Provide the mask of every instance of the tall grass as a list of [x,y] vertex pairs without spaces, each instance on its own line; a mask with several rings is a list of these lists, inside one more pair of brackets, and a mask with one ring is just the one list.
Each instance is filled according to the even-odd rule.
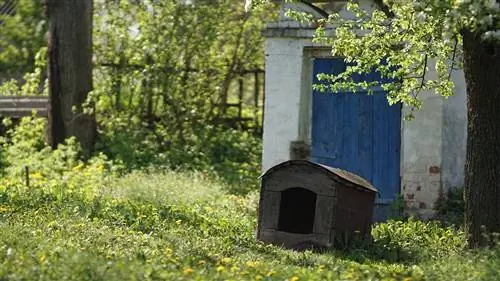
[[427,223],[414,220],[403,222],[392,221],[375,226],[373,230],[374,243],[345,251],[332,250],[321,253],[289,251],[276,246],[264,245],[255,240],[257,193],[244,196],[228,195],[226,184],[196,172],[149,171],[120,175],[108,175],[105,181],[98,181],[96,185],[84,184],[90,191],[84,192],[54,188],[41,184],[27,188],[19,184],[0,184],[0,280],[311,280],[495,280],[499,273],[498,248],[469,253],[464,246],[463,232],[432,222]]

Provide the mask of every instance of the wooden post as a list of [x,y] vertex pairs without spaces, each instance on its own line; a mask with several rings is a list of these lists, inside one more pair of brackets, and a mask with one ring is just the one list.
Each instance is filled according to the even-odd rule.
[[259,112],[259,92],[260,88],[259,73],[260,72],[256,71],[254,73],[254,118],[255,126],[254,130],[255,134],[260,133],[260,126],[258,114]]
[[28,187],[29,189],[30,185],[29,169],[29,168],[26,164],[24,167],[25,183],[26,187]]
[[244,92],[244,82],[242,77],[240,76],[239,80],[238,78],[239,87],[239,91],[238,100],[239,98],[238,105],[238,117],[241,123],[242,113],[243,100]]

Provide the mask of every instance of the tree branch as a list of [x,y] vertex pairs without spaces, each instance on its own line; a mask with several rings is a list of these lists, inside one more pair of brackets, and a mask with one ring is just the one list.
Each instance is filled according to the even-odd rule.
[[450,70],[448,76],[448,81],[451,77],[452,71],[454,70],[456,55],[458,47],[458,39],[455,40],[455,41],[453,53],[452,58],[452,63],[450,67]]

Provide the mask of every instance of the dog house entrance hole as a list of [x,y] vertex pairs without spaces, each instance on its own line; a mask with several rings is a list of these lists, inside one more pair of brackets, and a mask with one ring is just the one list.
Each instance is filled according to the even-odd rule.
[[281,199],[278,224],[278,230],[286,232],[302,234],[309,234],[313,232],[313,228],[315,216],[316,202],[316,198],[317,196],[315,192],[299,187],[285,189],[281,194]]

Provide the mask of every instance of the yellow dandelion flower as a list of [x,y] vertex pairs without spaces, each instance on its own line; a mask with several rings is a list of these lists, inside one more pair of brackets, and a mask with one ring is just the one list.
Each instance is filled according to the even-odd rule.
[[255,275],[255,280],[261,280],[263,277],[261,275],[257,275],[256,277]]
[[185,268],[183,271],[184,274],[187,275],[192,273],[195,271],[193,269],[188,267],[189,268]]
[[223,272],[225,269],[225,267],[221,265],[222,266],[219,266],[216,268],[217,272]]
[[80,171],[84,166],[83,163],[81,163],[76,166],[71,169],[76,172],[76,171]]
[[33,173],[30,175],[32,179],[35,179],[40,180],[38,179],[43,179],[43,175],[39,172],[34,172],[36,173]]
[[295,276],[292,277],[288,280],[291,281],[298,281],[299,279],[299,277]]
[[164,254],[169,257],[172,255],[173,251],[172,249],[168,248],[167,247],[164,251]]
[[259,262],[257,261],[248,261],[247,263],[246,261],[246,266],[254,268],[252,267],[255,267],[259,265]]

